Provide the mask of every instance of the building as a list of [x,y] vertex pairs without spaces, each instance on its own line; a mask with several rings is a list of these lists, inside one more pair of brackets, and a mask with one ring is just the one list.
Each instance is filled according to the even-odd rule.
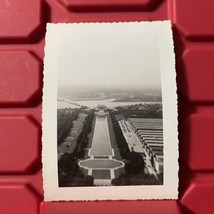
[[162,119],[156,118],[129,118],[128,120],[132,128],[138,137],[142,145],[149,157],[152,165],[153,165],[153,167],[157,173],[162,173],[163,171],[163,125]]
[[105,105],[98,105],[95,110],[95,114],[99,117],[104,117],[108,114],[106,113],[107,107]]

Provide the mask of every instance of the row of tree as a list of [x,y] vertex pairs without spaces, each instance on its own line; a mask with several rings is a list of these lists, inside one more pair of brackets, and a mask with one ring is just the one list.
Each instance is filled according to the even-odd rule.
[[73,121],[77,120],[79,114],[79,110],[77,109],[69,110],[71,111],[64,109],[61,109],[57,110],[57,142],[58,146],[61,145],[64,140],[69,134],[70,130],[71,130],[73,125]]
[[77,139],[76,144],[76,146],[73,153],[78,159],[80,159],[84,158],[85,154],[85,147],[86,149],[89,142],[89,137],[88,137],[92,130],[92,126],[94,118],[94,110],[90,110],[90,111],[87,117],[86,118],[81,132]]
[[[161,104],[145,104],[143,105],[132,105],[125,108],[120,106],[118,108],[117,106],[118,113],[123,114],[124,117],[127,118],[133,117],[140,118],[162,118],[162,108]],[[144,109],[142,109],[138,108],[140,107]]]
[[58,169],[59,187],[79,186],[93,186],[93,180],[94,180],[92,176],[86,176],[80,169],[79,171],[79,166],[75,157],[71,156],[73,155],[69,153],[64,153],[66,154],[62,155],[58,162]]
[[91,110],[88,115],[85,119],[83,127],[81,132],[76,141],[76,146],[73,152],[71,153],[66,153],[63,155],[61,157],[58,161],[59,186],[61,187],[72,186],[93,186],[93,180],[94,180],[92,176],[85,176],[83,172],[79,169],[78,160],[79,159],[83,158],[85,154],[85,148],[87,147],[88,141],[89,140],[88,136],[92,129],[92,124],[94,117],[94,112],[95,111]]
[[117,120],[116,121],[115,113],[113,111],[109,111],[109,113],[112,123],[115,137],[116,141],[117,144],[120,151],[120,154],[122,158],[127,159],[129,157],[130,153],[130,151],[128,145],[124,136]]

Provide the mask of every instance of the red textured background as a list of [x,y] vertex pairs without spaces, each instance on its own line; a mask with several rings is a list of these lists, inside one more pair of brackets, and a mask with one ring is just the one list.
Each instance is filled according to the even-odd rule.
[[[59,214],[82,213],[105,214],[111,213],[124,214],[134,213],[155,214],[214,214],[214,208],[214,21],[214,0],[208,0],[86,0],[0,0],[0,7],[0,214]],[[94,202],[43,202],[42,176],[41,169],[41,105],[42,83],[42,66],[44,54],[44,48],[45,26],[47,22],[96,22],[131,21],[152,21],[170,19],[173,25],[173,32],[175,44],[177,74],[179,110],[180,173],[179,201],[166,200],[162,201],[134,201]]]

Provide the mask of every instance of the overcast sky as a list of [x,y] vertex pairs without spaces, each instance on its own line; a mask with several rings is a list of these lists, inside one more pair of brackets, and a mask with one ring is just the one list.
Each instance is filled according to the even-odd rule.
[[146,25],[142,27],[135,25],[129,25],[125,24],[121,25],[109,25],[111,24],[95,25],[66,25],[57,34],[58,47],[56,51],[59,59],[58,64],[58,82],[59,86],[91,85],[95,86],[126,85],[141,87],[149,87],[160,88],[160,74],[158,49],[157,32],[150,26]]

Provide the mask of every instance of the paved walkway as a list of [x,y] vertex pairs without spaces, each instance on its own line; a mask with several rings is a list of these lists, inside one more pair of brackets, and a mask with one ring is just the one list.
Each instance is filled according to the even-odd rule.
[[124,136],[126,140],[129,147],[130,152],[132,150],[139,153],[144,153],[144,150],[140,141],[136,134],[131,128],[131,126],[130,126],[128,121],[123,120],[119,121],[119,124],[122,130]]

